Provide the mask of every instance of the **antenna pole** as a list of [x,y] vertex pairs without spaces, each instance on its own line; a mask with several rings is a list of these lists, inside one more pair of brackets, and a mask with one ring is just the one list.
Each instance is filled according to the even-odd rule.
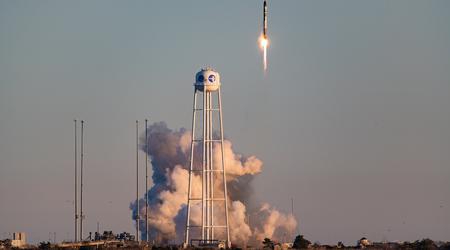
[[135,216],[136,222],[136,238],[138,243],[139,241],[139,230],[140,216],[139,197],[139,164],[138,153],[139,149],[138,134],[138,120],[136,120],[136,218]]
[[81,152],[80,171],[80,237],[79,235],[81,242],[83,239],[83,221],[84,217],[83,212],[83,159],[84,155],[83,148],[84,144],[83,140],[84,140],[83,136],[84,130],[84,120],[81,120]]
[[[294,219],[294,199],[295,198],[291,197],[291,215]],[[294,235],[291,235],[291,238],[295,237],[295,230],[291,233]]]
[[145,119],[145,147],[146,151],[145,158],[145,197],[146,207],[145,211],[146,221],[146,225],[145,229],[146,233],[146,241],[148,242],[149,239],[148,234],[148,131],[147,133],[148,129],[147,122],[148,124],[148,119]]
[[77,237],[77,233],[78,229],[77,226],[78,222],[77,205],[77,121],[78,120],[74,119],[74,127],[75,131],[74,136],[75,134],[74,141],[74,151],[75,155],[74,160],[75,165],[74,167],[75,171],[74,180],[74,214],[75,212],[74,221],[74,240],[76,243],[78,239]]

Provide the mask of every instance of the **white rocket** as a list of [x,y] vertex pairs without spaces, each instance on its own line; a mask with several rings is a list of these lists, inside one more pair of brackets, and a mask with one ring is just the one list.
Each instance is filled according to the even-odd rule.
[[263,9],[263,38],[266,39],[267,39],[267,16],[268,12],[267,7],[267,0],[264,0]]

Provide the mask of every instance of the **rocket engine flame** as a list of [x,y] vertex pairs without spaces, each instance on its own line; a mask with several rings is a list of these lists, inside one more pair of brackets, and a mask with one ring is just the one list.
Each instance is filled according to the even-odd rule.
[[268,43],[268,39],[263,36],[261,36],[260,39],[260,45],[263,52],[263,63],[264,71],[267,71],[267,51]]

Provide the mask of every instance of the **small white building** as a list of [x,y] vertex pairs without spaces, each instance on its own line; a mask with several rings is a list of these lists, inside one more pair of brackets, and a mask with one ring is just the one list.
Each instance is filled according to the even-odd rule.
[[13,234],[13,238],[11,242],[11,246],[14,247],[19,247],[17,248],[25,247],[27,243],[26,242],[26,234],[23,232],[14,232]]

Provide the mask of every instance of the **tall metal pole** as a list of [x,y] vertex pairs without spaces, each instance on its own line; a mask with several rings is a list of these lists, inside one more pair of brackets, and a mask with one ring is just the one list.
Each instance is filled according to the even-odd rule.
[[83,212],[83,160],[84,154],[83,150],[84,144],[84,120],[81,120],[81,150],[80,173],[80,233],[79,237],[81,242],[83,239],[83,221],[84,217]]
[[136,239],[138,243],[139,241],[139,230],[140,216],[139,197],[139,161],[138,154],[139,150],[138,133],[138,120],[136,120],[136,212],[136,218],[135,216],[136,222]]
[[148,127],[147,122],[148,124],[148,119],[145,119],[145,147],[146,151],[145,158],[145,192],[146,212],[145,210],[146,222],[145,228],[146,234],[146,241],[148,242],[149,239],[148,234],[148,131]]
[[75,155],[74,160],[75,165],[74,167],[75,171],[74,178],[74,212],[75,214],[74,219],[74,241],[77,242],[78,238],[77,236],[78,230],[77,226],[78,222],[77,200],[77,174],[78,176],[77,167],[77,121],[78,120],[74,119],[74,127],[75,131],[74,136],[75,134],[74,141],[74,151]]
[[[291,215],[294,219],[294,199],[295,198],[291,197]],[[296,233],[293,231],[290,236],[291,236],[291,240],[292,239],[296,236],[294,234]]]

